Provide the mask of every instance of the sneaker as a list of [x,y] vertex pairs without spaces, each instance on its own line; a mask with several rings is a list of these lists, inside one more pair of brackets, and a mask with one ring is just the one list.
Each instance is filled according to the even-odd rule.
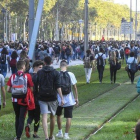
[[58,132],[56,135],[56,137],[61,138],[63,138],[63,133]]
[[55,137],[53,136],[48,138],[50,139],[48,140],[55,140]]
[[70,139],[70,137],[65,135],[64,138],[65,139]]
[[41,138],[37,135],[34,135],[33,133],[33,138]]
[[30,129],[28,125],[25,127],[25,129],[26,137],[29,138],[30,138]]

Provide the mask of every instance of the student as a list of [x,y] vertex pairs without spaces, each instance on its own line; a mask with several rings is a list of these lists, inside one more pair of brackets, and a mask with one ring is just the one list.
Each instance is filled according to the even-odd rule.
[[[61,105],[65,104],[64,103],[62,94],[61,89],[59,72],[54,69],[54,68],[50,66],[52,64],[52,60],[51,57],[48,56],[44,58],[44,61],[45,65],[42,70],[38,71],[37,74],[37,88],[39,85],[38,94],[38,98],[41,112],[42,116],[42,123],[45,136],[45,139],[48,140],[53,140],[55,139],[53,135],[54,128],[55,122],[55,118],[56,110],[58,105],[57,104],[57,91],[61,98]],[[50,114],[50,134],[48,137],[48,126],[47,122],[48,114]]]
[[[63,138],[62,127],[62,123],[61,118],[63,107],[64,109],[64,118],[66,118],[66,125],[64,139],[70,139],[68,134],[70,129],[71,124],[72,114],[73,107],[76,103],[77,106],[79,102],[78,101],[78,96],[77,89],[76,85],[77,81],[74,74],[70,72],[67,72],[67,63],[64,59],[62,62],[61,60],[60,66],[61,70],[60,74],[62,94],[63,94],[64,102],[65,103],[62,107],[61,104],[61,100],[60,95],[58,95],[58,99],[59,105],[56,112],[57,118],[57,123],[59,131],[58,132],[56,135],[56,137],[61,138]],[[75,95],[75,99],[74,97],[72,89],[71,85],[72,86],[73,86]],[[69,82],[69,85],[67,85],[67,90],[66,87],[64,90],[64,88]],[[65,80],[68,79],[70,80]],[[66,91],[68,92],[65,92]]]
[[84,66],[86,78],[87,85],[88,84],[90,83],[91,73],[92,73],[93,61],[94,57],[93,59],[93,55],[92,55],[90,50],[87,50],[86,53],[86,57],[85,55],[83,59],[84,63]]
[[106,57],[104,53],[103,55],[103,50],[104,52],[103,48],[100,48],[100,52],[95,56],[95,58],[97,62],[97,68],[99,75],[99,82],[102,83],[103,75],[105,64]]
[[41,68],[42,70],[42,68],[44,64],[41,60],[38,60],[34,62],[33,67],[33,71],[34,69],[33,73],[29,73],[31,74],[34,85],[33,91],[35,102],[35,109],[33,110],[29,110],[28,113],[27,126],[25,127],[26,137],[29,138],[30,138],[30,126],[33,120],[35,121],[34,124],[34,131],[33,138],[40,138],[37,134],[40,122],[40,107],[38,103],[37,95],[37,91],[36,87],[37,89],[37,83],[36,85],[37,79],[37,73]]
[[129,71],[128,69],[128,73],[129,73],[131,80],[131,84],[133,84],[135,75],[136,71],[135,72],[133,71],[132,70],[132,66],[133,68],[132,64],[137,64],[137,60],[134,56],[134,52],[132,52],[131,51],[130,56],[127,61]]
[[[6,98],[5,85],[5,80],[3,75],[1,73],[0,75],[0,84],[1,90],[3,97],[3,108],[5,108],[6,104]],[[1,92],[0,95],[0,111],[1,109],[1,104],[2,106],[1,97]]]
[[32,89],[33,85],[33,84],[31,76],[28,74],[24,74],[24,72],[26,69],[25,65],[26,65],[25,61],[20,60],[20,61],[17,62],[17,74],[13,74],[9,79],[7,83],[7,90],[8,92],[12,92],[14,88],[12,88],[14,81],[14,79],[18,79],[18,77],[23,77],[22,79],[24,78],[25,79],[24,84],[27,84],[25,85],[24,85],[24,89],[27,85],[27,93],[25,98],[14,98],[12,97],[13,106],[15,113],[15,124],[16,134],[16,138],[13,140],[20,140],[23,130],[24,126],[24,122],[26,115],[27,109],[30,109],[31,110],[35,108],[35,106],[33,100],[34,100],[32,92],[33,88]]
[[[118,60],[116,57],[116,52],[115,51],[111,51],[110,54],[109,62],[110,66],[110,73],[111,85],[114,81],[114,84],[116,81],[116,77],[117,69],[116,65]],[[114,80],[113,79],[114,76]]]

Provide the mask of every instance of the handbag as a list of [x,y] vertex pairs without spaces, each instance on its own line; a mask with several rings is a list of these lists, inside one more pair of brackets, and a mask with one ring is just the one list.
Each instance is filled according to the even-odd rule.
[[129,69],[129,67],[128,64],[125,68],[125,72],[126,70],[128,73]]
[[119,70],[121,69],[121,62],[117,62],[116,65],[116,69]]

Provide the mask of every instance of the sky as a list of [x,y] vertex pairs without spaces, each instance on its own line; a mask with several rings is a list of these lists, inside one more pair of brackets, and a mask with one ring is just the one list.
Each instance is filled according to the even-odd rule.
[[[114,0],[115,3],[123,4],[127,4],[130,8],[130,0]],[[132,0],[132,10],[135,11],[136,5],[136,0]],[[139,12],[140,10],[140,0],[137,0],[137,6]]]

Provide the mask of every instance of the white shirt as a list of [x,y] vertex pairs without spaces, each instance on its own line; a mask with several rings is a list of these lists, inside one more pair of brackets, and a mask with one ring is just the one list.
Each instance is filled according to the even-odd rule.
[[[127,61],[127,63],[129,67],[130,70],[131,66],[131,65],[133,62],[134,61],[134,63],[137,63],[137,59],[134,57],[129,57]],[[133,60],[135,59],[135,61]]]
[[99,58],[98,57],[99,54],[101,57],[101,54],[104,61],[104,65],[105,67],[105,63],[106,55],[100,52],[101,53],[96,54],[95,59]]
[[[0,76],[0,88],[5,86],[4,77],[1,73]],[[0,106],[1,104],[1,89],[0,91]]]
[[[64,103],[63,107],[65,107],[72,106],[76,104],[75,99],[73,93],[73,92],[72,90],[69,94],[65,95],[63,95]],[[71,72],[68,72],[69,75],[71,79],[71,86],[76,84],[77,82],[75,75]],[[59,102],[59,106],[61,106],[61,99],[59,94],[57,94],[58,102]]]

